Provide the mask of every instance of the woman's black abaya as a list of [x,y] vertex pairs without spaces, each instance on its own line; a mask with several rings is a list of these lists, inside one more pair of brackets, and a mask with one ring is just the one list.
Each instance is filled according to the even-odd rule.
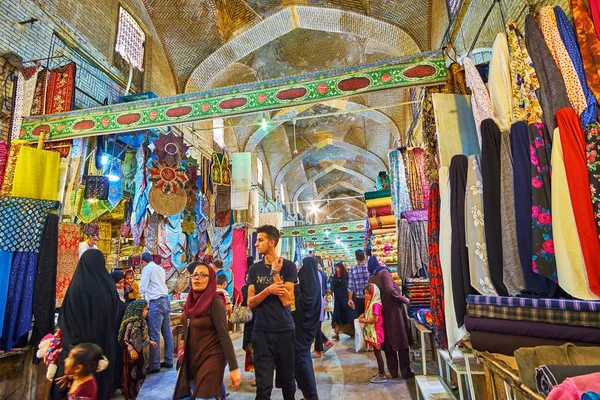
[[331,287],[333,288],[334,296],[334,308],[332,320],[332,325],[346,325],[353,324],[354,317],[352,309],[348,305],[348,289],[349,275],[345,268],[341,267],[339,277],[337,274],[338,266],[331,279]]
[[491,119],[487,119],[482,122],[481,128],[482,144],[482,166],[483,192],[484,223],[486,242],[487,256],[491,280],[499,296],[509,296],[508,292],[503,282],[503,262],[502,243],[501,206],[500,202],[501,196],[501,172],[500,157],[501,133],[495,122]]
[[311,354],[311,346],[313,341],[320,326],[321,306],[321,287],[318,273],[316,260],[312,257],[308,257],[303,260],[303,264],[298,273],[298,279],[299,283],[295,288],[295,303],[296,309],[294,313],[294,317],[296,330],[295,371],[295,377],[299,388],[302,392],[305,399],[310,400],[316,400],[318,398]]
[[451,244],[451,259],[452,285],[454,296],[454,307],[458,326],[464,325],[464,317],[466,313],[466,300],[468,295],[472,293],[470,282],[469,261],[466,243],[465,216],[465,202],[468,161],[466,156],[462,155],[455,155],[452,159],[449,169],[451,193],[451,225],[452,229]]
[[[64,362],[72,348],[81,343],[93,343],[99,345],[110,362],[107,369],[95,375],[98,388],[97,400],[109,400],[113,388],[115,348],[114,330],[118,309],[118,296],[114,282],[106,269],[104,256],[99,250],[91,249],[83,253],[81,257],[65,296],[59,316],[58,324],[63,336],[63,349],[61,353],[59,366],[55,378],[61,377],[64,373]],[[67,399],[67,388],[61,390],[54,382],[50,394],[50,399]]]

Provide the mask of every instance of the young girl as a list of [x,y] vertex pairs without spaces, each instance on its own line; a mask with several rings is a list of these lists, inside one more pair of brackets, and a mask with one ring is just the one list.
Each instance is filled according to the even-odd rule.
[[146,375],[144,367],[144,359],[143,348],[150,345],[156,348],[157,344],[149,339],[148,326],[146,320],[148,312],[148,302],[143,299],[132,302],[126,309],[120,329],[118,337],[119,342],[123,348],[124,356],[124,372],[123,395],[126,400],[132,400],[136,398],[145,379]]
[[364,328],[364,336],[365,342],[373,348],[375,356],[377,360],[378,368],[378,373],[373,376],[370,380],[371,383],[383,383],[387,382],[387,378],[385,374],[384,363],[381,350],[381,345],[384,341],[382,306],[379,289],[375,284],[371,283],[364,288],[365,300],[365,313],[359,317],[359,322],[365,324]]
[[330,289],[326,290],[325,299],[326,302],[325,309],[327,317],[328,320],[332,318],[332,314],[334,306],[333,297],[333,296],[330,290],[328,290]]
[[124,286],[125,291],[126,303],[128,304],[135,300],[139,300],[141,297],[139,290],[139,284],[135,280],[134,272],[132,269],[124,270],[125,276],[125,288]]
[[108,365],[108,361],[103,357],[102,350],[98,345],[90,343],[84,343],[76,346],[72,349],[64,363],[64,375],[56,381],[61,388],[66,385],[70,387],[68,393],[68,400],[97,400],[97,384],[94,376],[94,372],[99,372],[105,369]]

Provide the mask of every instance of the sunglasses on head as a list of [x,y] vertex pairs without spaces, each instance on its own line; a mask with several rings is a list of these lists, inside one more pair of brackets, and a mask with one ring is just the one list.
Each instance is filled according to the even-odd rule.
[[193,279],[200,278],[205,279],[209,277],[209,274],[203,273],[195,273],[189,276],[191,277],[189,278]]

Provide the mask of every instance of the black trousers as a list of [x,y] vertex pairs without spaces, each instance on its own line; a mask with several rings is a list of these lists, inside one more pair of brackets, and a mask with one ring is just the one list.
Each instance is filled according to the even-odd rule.
[[255,330],[253,332],[252,341],[254,349],[254,356],[255,374],[257,386],[256,393],[256,400],[270,400],[273,387],[273,378],[274,370],[276,370],[276,386],[282,389],[283,398],[286,400],[294,400],[296,391],[294,369],[295,365],[294,361],[295,357],[295,330],[279,332],[267,332]]
[[354,297],[353,300],[355,305],[355,309],[356,317],[357,319],[361,314],[365,313],[365,298],[359,297]]
[[375,355],[378,367],[378,372],[380,376],[384,375],[385,373],[385,369],[384,362],[381,349],[374,349],[374,355]]
[[318,352],[323,352],[324,348],[324,344],[328,341],[328,339],[321,329],[321,323],[320,323],[315,336],[315,343],[314,350]]
[[295,376],[298,387],[302,392],[304,399],[309,400],[318,400],[318,396],[311,354],[311,347],[313,340],[317,334],[317,330],[320,326],[320,322],[310,329],[305,328],[299,324],[296,325],[295,371]]
[[395,352],[385,352],[386,359],[388,370],[392,378],[398,378],[399,366],[400,368],[400,372],[402,377],[406,379],[415,376],[411,370],[410,365],[409,348]]

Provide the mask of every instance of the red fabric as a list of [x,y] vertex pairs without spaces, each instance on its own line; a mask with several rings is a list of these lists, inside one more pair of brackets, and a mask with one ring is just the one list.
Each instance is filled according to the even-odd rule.
[[93,378],[87,381],[82,384],[74,391],[67,396],[69,400],[97,400],[97,384],[95,378],[91,377]]
[[579,118],[572,108],[564,108],[557,111],[556,115],[557,125],[560,130],[561,143],[565,161],[565,167],[569,189],[577,227],[591,291],[600,296],[600,256],[600,244],[595,225],[594,213],[591,201],[591,196],[586,159],[586,142]]
[[75,86],[76,64],[72,62],[68,64],[55,69],[50,72],[48,83],[46,101],[46,114],[62,113],[72,110],[74,103]]
[[231,268],[233,275],[234,290],[241,291],[241,287],[245,284],[245,273],[247,269],[247,228],[234,228],[233,233],[231,249],[233,253],[233,262]]
[[[208,265],[209,279],[206,289],[202,292],[195,292],[191,286],[184,308],[184,313],[185,313],[193,318],[196,318],[208,315],[212,302],[215,297],[220,297],[224,299],[224,295],[220,292],[217,291],[216,275],[213,269]],[[199,266],[202,263],[198,263]]]
[[368,213],[369,217],[385,216],[392,215],[393,215],[392,206],[390,205],[386,205],[384,206],[376,207],[368,209]]
[[594,25],[596,34],[599,39],[600,39],[600,0],[589,0],[588,4],[590,9],[591,15]]

